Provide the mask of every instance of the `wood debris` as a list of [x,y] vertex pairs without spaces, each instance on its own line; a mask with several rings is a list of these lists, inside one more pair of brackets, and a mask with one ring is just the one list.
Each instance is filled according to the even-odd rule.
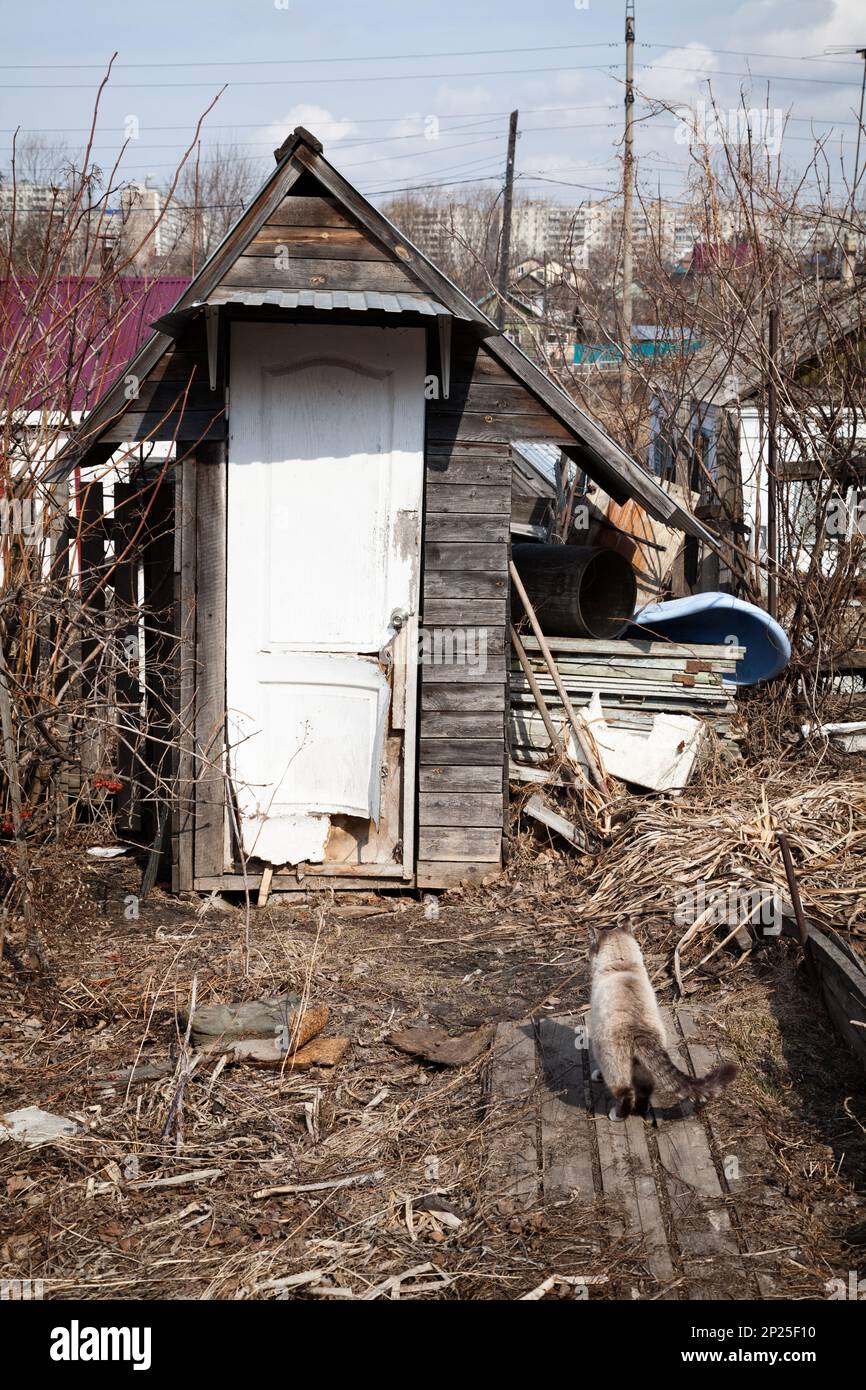
[[442,1066],[463,1066],[475,1061],[490,1047],[496,1030],[494,1024],[486,1024],[472,1032],[453,1037],[441,1030],[425,1027],[419,1027],[393,1031],[390,1035],[390,1042],[400,1050]]

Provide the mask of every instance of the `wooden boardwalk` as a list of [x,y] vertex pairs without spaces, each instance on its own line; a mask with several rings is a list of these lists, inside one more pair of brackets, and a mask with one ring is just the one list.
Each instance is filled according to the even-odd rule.
[[[640,1291],[648,1297],[704,1299],[773,1298],[772,1265],[760,1263],[762,1222],[753,1218],[775,1200],[767,1181],[773,1166],[768,1144],[736,1100],[736,1084],[723,1100],[696,1112],[690,1102],[657,1104],[654,1125],[633,1115],[625,1122],[609,1119],[611,1102],[601,1082],[592,1081],[593,1061],[587,1014],[500,1024],[490,1063],[489,1094],[491,1124],[489,1186],[510,1208],[523,1209],[579,1204],[582,1214],[590,1204],[599,1245],[613,1254],[626,1241],[636,1250],[647,1285]],[[699,1013],[685,1008],[663,1011],[672,1055],[682,1069],[701,1075],[724,1058],[724,1049],[709,1041]]]

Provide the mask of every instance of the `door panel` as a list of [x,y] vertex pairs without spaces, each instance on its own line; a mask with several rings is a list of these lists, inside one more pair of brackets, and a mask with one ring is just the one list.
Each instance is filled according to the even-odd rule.
[[[227,577],[227,678],[232,772],[245,854],[276,863],[386,863],[392,867],[399,850],[406,764],[390,718],[393,681],[400,697],[408,682],[391,618],[398,609],[410,620],[418,608],[424,409],[424,330],[238,324],[232,334]],[[385,824],[381,823],[383,784],[387,787]],[[385,645],[398,659],[379,660]]]

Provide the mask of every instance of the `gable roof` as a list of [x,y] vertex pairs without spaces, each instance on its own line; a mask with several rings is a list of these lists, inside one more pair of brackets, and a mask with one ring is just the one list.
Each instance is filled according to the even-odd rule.
[[[321,142],[299,126],[275,153],[276,167],[256,196],[177,301],[154,334],[128,366],[127,372],[143,380],[174,342],[172,335],[161,330],[182,315],[193,315],[209,303],[228,302],[235,291],[219,288],[232,279],[232,268],[299,180],[308,175],[385,250],[389,266],[399,265],[405,274],[405,294],[427,302],[426,313],[437,313],[442,309],[471,326],[490,354],[540,401],[575,439],[569,454],[616,499],[636,498],[653,517],[685,530],[712,545],[715,540],[702,524],[672,501],[657,482],[515,345],[502,336],[494,322],[446,276],[324,158]],[[68,442],[52,475],[63,476],[126,406],[121,377]]]
[[[851,284],[834,287],[818,286],[812,281],[798,284],[782,296],[779,307],[780,327],[779,370],[784,373],[796,372],[816,361],[833,343],[851,335],[866,333],[866,303],[863,278]],[[712,349],[697,352],[694,361],[694,370],[689,379],[689,389],[697,400],[706,405],[731,406],[755,398],[767,386],[767,363],[760,351],[750,355],[741,349],[736,369],[732,371],[729,354]]]

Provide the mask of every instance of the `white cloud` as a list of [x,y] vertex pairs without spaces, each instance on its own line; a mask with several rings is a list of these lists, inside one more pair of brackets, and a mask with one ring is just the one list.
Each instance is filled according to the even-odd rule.
[[298,103],[287,112],[284,118],[273,122],[263,129],[261,138],[278,147],[297,126],[303,126],[319,139],[326,148],[344,139],[348,136],[359,134],[359,129],[354,122],[346,118],[338,118],[326,108],[308,103]]
[[712,77],[716,62],[715,56],[707,46],[699,42],[693,42],[681,47],[668,50],[652,58],[652,64],[638,69],[636,76],[636,86],[647,96],[664,99],[666,103],[677,102],[690,102],[695,96],[707,94],[706,79]]

